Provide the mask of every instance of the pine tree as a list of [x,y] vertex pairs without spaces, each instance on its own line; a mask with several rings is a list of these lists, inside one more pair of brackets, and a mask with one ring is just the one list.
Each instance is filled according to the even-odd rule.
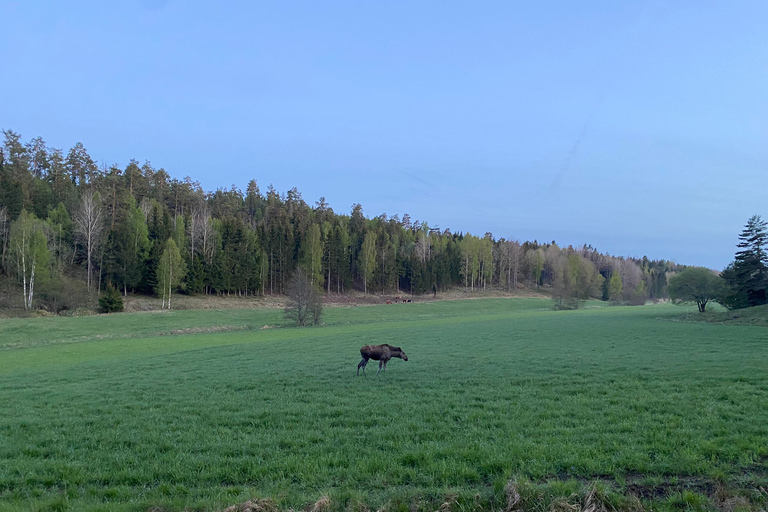
[[124,309],[124,304],[119,291],[117,290],[111,285],[108,285],[104,294],[99,299],[99,308],[102,313],[122,312]]
[[722,276],[729,285],[732,291],[723,301],[729,308],[738,308],[765,304],[767,300],[768,278],[766,267],[768,263],[768,256],[766,252],[766,245],[768,241],[767,223],[758,215],[753,215],[748,221],[739,237],[740,242],[736,245],[740,250],[736,252],[735,261],[723,271]]

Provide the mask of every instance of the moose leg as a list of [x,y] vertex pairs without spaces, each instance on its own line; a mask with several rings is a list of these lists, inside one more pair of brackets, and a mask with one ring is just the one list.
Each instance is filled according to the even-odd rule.
[[366,376],[365,373],[365,366],[367,365],[368,359],[364,357],[358,365],[357,370],[357,375],[359,376],[360,369],[362,368],[364,376]]
[[378,370],[376,375],[378,376],[379,374],[382,370],[382,366],[384,363],[384,362],[382,359],[379,364],[379,370]]

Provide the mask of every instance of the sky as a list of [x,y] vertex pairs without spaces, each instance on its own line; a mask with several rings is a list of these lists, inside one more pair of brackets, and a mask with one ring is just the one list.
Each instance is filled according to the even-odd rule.
[[768,1],[670,1],[338,2],[194,1],[52,2],[0,0],[2,70],[0,84],[0,128],[20,133],[24,142],[40,135],[49,146],[67,150],[79,140],[97,162],[125,167],[131,158],[165,169],[174,178],[192,177],[207,191],[234,186],[244,189],[253,178],[264,192],[271,183],[282,194],[295,186],[311,206],[323,196],[336,213],[347,213],[359,202],[367,217],[404,215],[442,229],[508,239],[554,241],[560,246],[589,244],[614,256],[647,257],[721,269],[733,260],[739,234],[750,215],[768,216]]

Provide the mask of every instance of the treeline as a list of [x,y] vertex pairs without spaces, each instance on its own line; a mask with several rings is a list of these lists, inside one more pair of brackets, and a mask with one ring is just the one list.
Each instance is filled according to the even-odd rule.
[[614,257],[600,253],[590,246],[562,248],[554,243],[525,242],[437,230],[406,215],[366,217],[360,204],[353,205],[349,214],[336,213],[323,198],[310,206],[295,188],[282,195],[270,185],[264,194],[252,179],[244,192],[235,187],[205,193],[197,181],[172,179],[164,169],[132,160],[125,167],[97,165],[80,142],[66,153],[49,147],[38,136],[25,144],[17,133],[6,129],[0,155],[0,268],[6,277],[15,279],[24,294],[24,306],[31,309],[36,302],[53,309],[72,307],[67,302],[79,286],[91,295],[110,286],[124,293],[157,294],[169,308],[172,293],[248,295],[283,294],[295,268],[301,267],[314,285],[328,293],[432,293],[458,287],[469,290],[493,288],[512,290],[524,287],[550,289],[564,308],[590,297],[634,303],[667,296],[667,276],[678,268],[672,262]]

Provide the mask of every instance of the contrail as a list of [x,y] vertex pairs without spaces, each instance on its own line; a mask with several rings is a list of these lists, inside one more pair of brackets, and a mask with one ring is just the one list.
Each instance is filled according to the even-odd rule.
[[[599,95],[588,115],[579,133],[566,156],[557,171],[546,193],[542,198],[542,203],[558,188],[570,165],[573,160],[578,153],[580,147],[590,128],[593,118],[607,95],[608,89],[618,80],[618,76],[622,73],[618,72],[613,72],[613,76],[604,82]],[[639,27],[646,11],[647,4],[643,2],[640,14],[635,18],[624,33],[628,34],[620,48],[621,48],[617,56],[625,55],[628,51],[630,41],[638,35]],[[616,58],[617,62],[626,63],[626,59]]]
[[547,196],[549,196],[558,188],[567,169],[578,152],[579,148],[589,129],[592,119],[605,94],[603,93],[588,116],[580,132],[555,175],[555,176],[547,191]]

